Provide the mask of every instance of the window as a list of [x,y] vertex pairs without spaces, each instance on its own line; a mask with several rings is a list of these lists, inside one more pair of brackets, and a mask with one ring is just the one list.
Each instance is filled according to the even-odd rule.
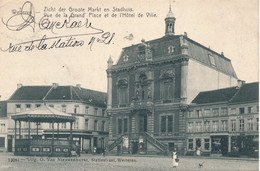
[[122,134],[122,128],[123,122],[122,124],[122,119],[118,119],[118,134]]
[[236,131],[236,120],[231,120],[231,131],[234,132]]
[[20,104],[16,104],[16,111],[17,113],[21,112],[21,105]]
[[88,115],[89,106],[85,106],[85,114]]
[[101,130],[101,131],[105,131],[105,121],[102,121]]
[[259,118],[256,118],[256,123],[257,121],[256,125],[256,129],[258,132],[259,128]]
[[248,120],[248,129],[249,131],[253,131],[253,119],[251,118],[249,119]]
[[168,119],[167,125],[167,129],[168,127],[167,131],[168,133],[172,133],[173,131],[173,116],[167,116],[167,121]]
[[97,127],[98,121],[96,120],[94,120],[94,131],[97,131]]
[[201,110],[196,110],[196,114],[195,117],[198,118],[202,117],[202,115]]
[[42,105],[40,104],[36,104],[36,108],[40,107]]
[[193,116],[193,111],[189,111],[188,116],[188,118],[192,118]]
[[88,125],[89,121],[88,119],[85,119],[85,129],[88,130],[88,127],[89,123]]
[[193,139],[188,139],[188,148],[189,150],[193,150]]
[[205,122],[204,120],[205,128],[205,132],[209,132],[210,130],[210,121],[206,120]]
[[74,129],[78,129],[78,126],[79,122],[77,118],[74,123]]
[[219,116],[219,109],[218,108],[214,108],[213,111],[213,116]]
[[54,106],[55,105],[51,104],[48,106],[54,108]]
[[164,133],[166,132],[166,116],[161,116],[161,132]]
[[127,88],[119,88],[119,104],[121,105],[125,105],[127,102]]
[[80,106],[76,105],[74,107],[74,113],[79,113],[79,107]]
[[98,114],[98,108],[95,108],[94,112],[94,116],[97,116]]
[[211,112],[210,109],[205,109],[204,112],[204,116],[206,117],[210,117],[211,116]]
[[189,122],[188,125],[188,132],[193,132],[194,128],[194,126],[193,122]]
[[126,62],[128,61],[129,56],[128,55],[124,55],[123,57],[123,61]]
[[62,112],[66,113],[66,105],[62,105]]
[[248,112],[249,114],[252,113],[252,107],[248,107]]
[[213,128],[212,126],[213,130],[214,131],[218,131],[218,129],[219,125],[218,127],[219,122],[217,121],[213,121]]
[[215,60],[213,56],[212,55],[208,55],[209,57],[210,62],[212,66],[216,66]]
[[236,108],[232,108],[231,111],[231,115],[235,115],[236,113]]
[[224,116],[228,114],[228,111],[226,107],[225,108],[221,108],[221,115]]
[[196,122],[196,132],[201,132],[202,130],[202,124],[201,123],[203,122]]
[[31,108],[31,104],[26,104],[26,111],[30,110]]
[[173,97],[173,82],[171,81],[169,82],[164,82],[164,86],[163,84],[164,88],[164,93],[163,91],[164,94],[163,99],[166,100],[171,100]]
[[118,119],[118,134],[123,134],[128,132],[128,119],[126,118],[122,119]]
[[165,116],[161,116],[161,133],[170,134],[172,134],[173,130],[173,116],[171,115],[167,115]]
[[227,120],[222,120],[221,123],[221,131],[227,131],[228,129],[228,125]]
[[174,97],[174,80],[175,74],[174,70],[169,70],[165,71],[162,71],[162,74],[160,76],[161,81],[160,86],[161,86],[160,90],[161,98],[162,99],[164,103],[171,102]]
[[244,107],[240,108],[239,109],[239,114],[244,114],[245,112],[245,111]]
[[1,123],[0,132],[5,132],[6,130],[6,125],[3,123]]
[[168,48],[168,53],[170,54],[174,52],[174,46],[172,45],[171,44]]
[[240,131],[244,131],[244,119],[240,119],[239,122],[240,120]]
[[119,100],[118,98],[119,102],[119,105],[126,105],[128,101],[127,98],[128,98],[127,94],[128,86],[128,81],[126,79],[122,79],[120,80],[119,80],[117,84],[118,84],[118,94]]
[[[5,145],[5,137],[0,137],[0,147],[3,147],[4,149]],[[18,151],[18,150],[17,149],[17,151]]]
[[204,150],[209,150],[210,141],[211,140],[207,138],[205,139],[204,140]]
[[259,106],[257,106],[257,112],[259,112]]
[[66,129],[66,123],[62,123],[62,127],[60,128],[65,129]]
[[128,131],[128,121],[125,117],[123,120],[124,121],[123,124],[123,129],[124,133],[127,133]]
[[105,109],[102,109],[102,117],[105,117]]

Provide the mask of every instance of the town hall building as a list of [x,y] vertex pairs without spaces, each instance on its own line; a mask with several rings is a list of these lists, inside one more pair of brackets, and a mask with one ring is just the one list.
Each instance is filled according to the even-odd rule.
[[186,33],[183,35],[175,35],[175,23],[176,19],[170,7],[169,11],[165,19],[165,36],[154,40],[148,41],[143,40],[138,44],[123,48],[122,52],[117,63],[113,64],[111,57],[108,61],[107,75],[108,87],[108,91],[107,112],[110,117],[109,134],[109,145],[107,149],[110,153],[145,154],[166,154],[175,149],[183,154],[186,148],[186,123],[187,107],[199,92],[235,86],[238,79],[230,60],[222,53],[220,54],[211,49],[204,46],[188,37]]

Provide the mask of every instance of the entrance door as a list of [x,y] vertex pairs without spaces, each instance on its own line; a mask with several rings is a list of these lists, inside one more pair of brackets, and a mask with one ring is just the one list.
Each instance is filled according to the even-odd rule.
[[12,137],[10,136],[8,136],[8,145],[7,143],[8,147],[8,152],[12,152]]
[[143,115],[139,115],[139,132],[147,132],[147,115],[145,114],[141,114]]
[[170,142],[171,143],[168,143],[169,152],[173,152],[174,150],[174,143]]
[[138,142],[132,142],[132,154],[137,154],[138,152]]

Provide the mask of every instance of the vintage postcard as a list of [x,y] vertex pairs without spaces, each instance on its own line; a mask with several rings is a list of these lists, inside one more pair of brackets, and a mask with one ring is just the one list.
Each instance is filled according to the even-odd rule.
[[130,1],[78,0],[47,1],[29,0],[0,0],[0,79],[0,170],[176,170],[258,170],[259,152],[259,0],[157,0]]

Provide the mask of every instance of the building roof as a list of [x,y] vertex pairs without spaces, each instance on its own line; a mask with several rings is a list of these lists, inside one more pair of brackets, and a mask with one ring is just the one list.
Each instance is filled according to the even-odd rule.
[[11,96],[9,100],[41,100],[45,97],[48,92],[52,87],[53,86],[22,86],[21,88],[17,89],[13,95]]
[[239,88],[237,87],[233,87],[215,90],[209,91],[200,92],[193,100],[192,103],[199,104],[215,103],[220,102],[238,103],[245,102],[257,101],[259,100],[258,95],[258,90],[259,84],[258,82],[254,82],[252,83],[248,83],[243,85]]
[[[231,63],[231,60],[227,58],[222,54],[220,54],[210,49],[191,39],[186,36],[180,35],[173,35],[169,36],[165,36],[158,39],[153,40],[141,43],[127,47],[123,48],[122,52],[116,65],[113,66],[112,69],[116,69],[122,67],[126,67],[138,64],[139,48],[144,43],[150,48],[152,55],[152,61],[157,61],[164,60],[170,58],[177,58],[181,55],[180,38],[181,37],[187,41],[189,54],[190,58],[191,58],[205,65],[227,74],[233,77],[237,78],[236,74]],[[174,52],[169,54],[168,51],[170,46],[174,46]],[[214,65],[211,64],[209,54],[213,57],[215,61]],[[127,55],[127,61],[124,59]]]
[[7,101],[0,101],[0,118],[3,117],[7,117]]
[[57,122],[67,122],[71,121],[71,122],[75,120],[75,117],[70,114],[64,113],[55,109],[51,107],[45,106],[47,105],[41,105],[43,106],[34,109],[16,114],[14,114],[10,117],[13,119],[15,119],[23,121],[42,122],[49,122],[51,123],[52,121]]
[[233,103],[247,102],[254,101],[259,101],[259,82],[254,82],[252,83],[244,84],[240,89],[238,92],[230,102]]
[[102,107],[106,107],[106,103],[107,95],[106,93],[92,90],[78,87],[74,86],[56,86],[58,87],[50,86],[22,86],[22,87],[16,90],[14,94],[10,97],[8,101],[28,101],[32,100],[49,101],[83,101],[86,103]]

